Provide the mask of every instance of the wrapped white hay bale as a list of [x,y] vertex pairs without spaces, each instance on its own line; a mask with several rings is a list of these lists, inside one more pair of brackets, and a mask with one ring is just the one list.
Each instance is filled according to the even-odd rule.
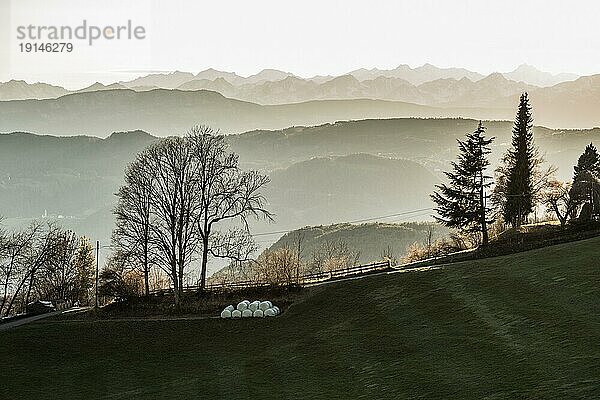
[[223,310],[226,310],[230,312],[233,312],[235,309],[233,305],[229,305]]
[[275,306],[273,308],[274,312],[275,310],[275,315],[279,315],[281,311],[280,311],[279,307]]
[[272,317],[276,316],[276,312],[274,308],[270,308],[264,311],[264,316],[267,317]]
[[220,318],[228,319],[226,318],[231,318],[232,314],[232,312],[226,308],[226,309],[223,310],[220,315],[222,317]]
[[246,318],[251,317],[253,316],[253,312],[251,310],[247,309],[246,309],[242,311],[242,318]]
[[259,309],[260,301],[256,300],[257,301],[254,301],[248,305],[248,308],[254,312],[258,310]]
[[270,308],[274,307],[273,306],[272,302],[267,300],[266,302],[268,303],[269,307]]
[[253,317],[257,318],[261,318],[264,317],[264,314],[262,310],[256,310],[255,312],[254,310]]
[[244,301],[243,301],[239,303],[238,302],[236,309],[240,311],[243,311],[247,309],[249,304]]
[[231,317],[234,318],[241,318],[242,316],[242,312],[239,310],[235,310],[231,312]]
[[262,301],[264,302],[260,302],[259,309],[263,311],[263,313],[266,309],[271,308],[271,307],[268,301]]

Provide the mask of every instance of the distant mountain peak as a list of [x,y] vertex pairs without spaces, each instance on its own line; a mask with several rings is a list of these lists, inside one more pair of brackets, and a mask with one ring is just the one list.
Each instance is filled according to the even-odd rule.
[[344,74],[346,75],[341,75],[333,78],[331,81],[359,81],[353,75],[349,74]]
[[292,75],[291,74],[283,71],[271,68],[264,68],[266,69],[262,69],[257,75],[263,74],[274,73],[279,73],[288,75]]
[[525,63],[521,64],[514,70],[517,71],[532,71],[541,72],[540,70],[533,66],[529,64]]
[[350,74],[356,77],[359,81],[372,80],[380,76],[402,79],[414,85],[420,85],[420,84],[444,78],[450,78],[459,79],[466,77],[472,80],[477,80],[483,78],[481,74],[461,68],[440,68],[428,63],[426,63],[418,67],[412,68],[406,64],[400,64],[395,69],[389,70],[380,70],[376,68],[370,70],[360,69],[350,72]]
[[56,98],[69,93],[69,91],[62,87],[40,82],[33,83],[29,83],[23,80],[12,79],[6,82],[0,82],[0,100],[4,101],[9,100],[40,99]]
[[553,74],[541,71],[537,68],[524,62],[512,71],[503,74],[507,79],[519,82],[524,82],[528,84],[543,87],[552,86],[567,81],[571,81],[577,79],[579,75],[565,73],[557,74]]
[[126,140],[136,138],[151,139],[155,139],[156,137],[142,130],[134,130],[130,131],[120,131],[111,133],[111,135],[104,140]]
[[86,92],[101,91],[117,89],[127,89],[127,87],[119,83],[114,83],[107,85],[104,84],[100,82],[96,82],[91,85],[82,89],[81,89],[76,92]]
[[294,76],[291,73],[275,69],[263,69],[258,73],[247,77],[244,80],[245,83],[259,83],[267,81],[279,81],[284,79],[290,76]]
[[401,64],[399,65],[394,69],[397,70],[408,70],[406,69],[410,70],[412,69],[409,65],[405,64]]
[[127,87],[144,86],[155,86],[160,88],[173,89],[190,80],[194,79],[194,75],[189,72],[173,71],[168,73],[155,73],[140,77],[127,82],[121,82],[119,83]]
[[503,74],[496,72],[490,74],[481,80],[481,81],[500,82],[506,81],[508,80]]

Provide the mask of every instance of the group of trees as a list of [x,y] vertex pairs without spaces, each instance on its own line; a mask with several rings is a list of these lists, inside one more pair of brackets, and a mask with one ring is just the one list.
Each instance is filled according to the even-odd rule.
[[481,245],[488,245],[488,226],[496,220],[513,227],[519,227],[527,222],[530,216],[538,206],[543,206],[558,219],[563,227],[571,219],[589,220],[597,217],[600,211],[600,158],[595,147],[591,143],[578,160],[572,184],[561,182],[553,177],[555,171],[554,167],[543,168],[544,160],[534,142],[533,129],[533,120],[528,96],[526,92],[521,97],[512,133],[511,146],[502,159],[501,164],[495,169],[495,180],[486,172],[489,165],[488,157],[494,138],[485,138],[485,127],[480,123],[475,131],[466,135],[466,140],[458,140],[459,153],[457,162],[452,162],[452,171],[445,172],[449,183],[436,186],[437,190],[431,196],[436,205],[436,221],[466,234],[477,236]]
[[199,284],[201,289],[205,289],[207,268],[209,257],[227,258],[239,261],[247,260],[257,247],[249,233],[248,219],[252,217],[259,219],[272,219],[272,214],[265,209],[266,200],[260,191],[269,181],[268,177],[256,171],[244,171],[240,169],[237,155],[230,151],[223,135],[205,126],[195,126],[183,137],[171,137],[159,140],[141,152],[125,171],[125,183],[117,192],[118,203],[115,209],[116,227],[113,236],[115,255],[119,260],[116,265],[139,269],[144,278],[144,293],[149,293],[149,277],[152,269],[158,268],[168,276],[174,289],[175,306],[179,306],[187,270],[192,262],[198,260],[201,268]]
[[27,304],[38,299],[58,302],[88,304],[91,298],[91,290],[94,285],[95,260],[91,246],[86,238],[79,237],[73,232],[64,230],[54,224],[44,224],[35,221],[26,229],[12,232],[0,231],[0,317],[26,311]]
[[[108,268],[102,275],[106,291],[149,294],[151,273],[158,270],[168,277],[173,288],[175,305],[179,305],[188,268],[194,261],[200,265],[199,287],[205,289],[209,256],[233,260],[230,270],[243,269],[246,275],[292,284],[302,273],[327,271],[346,267],[356,262],[357,256],[349,249],[338,243],[316,252],[310,262],[302,263],[299,246],[263,252],[257,259],[250,261],[250,255],[258,249],[249,232],[248,218],[272,219],[261,190],[269,181],[268,177],[256,171],[244,171],[240,169],[237,155],[229,150],[223,135],[205,126],[195,126],[183,137],[171,137],[159,140],[141,152],[125,171],[124,184],[117,193],[118,203],[115,209],[116,227],[113,233],[113,252]],[[446,172],[448,183],[437,185],[432,197],[439,222],[464,234],[470,243],[488,244],[489,226],[498,221],[516,228],[526,223],[531,213],[541,204],[557,216],[563,226],[571,218],[592,217],[600,212],[600,157],[591,144],[579,159],[573,183],[562,183],[553,178],[554,168],[543,169],[543,160],[534,142],[531,108],[526,92],[521,97],[512,134],[512,143],[492,177],[487,171],[494,138],[487,138],[481,121],[475,131],[458,141],[459,153],[458,160],[452,163],[452,171]],[[465,239],[432,243],[430,236],[429,244],[420,252],[430,254],[449,248],[464,247]]]
[[288,245],[275,249],[268,249],[263,251],[256,260],[251,260],[244,262],[234,262],[210,278],[216,283],[225,283],[251,281],[256,282],[267,282],[274,286],[292,286],[300,283],[301,278],[306,275],[344,269],[356,265],[360,256],[359,252],[353,249],[343,240],[330,240],[326,241],[312,251],[306,259],[301,255],[304,251],[303,244],[303,235],[299,233],[293,245]]

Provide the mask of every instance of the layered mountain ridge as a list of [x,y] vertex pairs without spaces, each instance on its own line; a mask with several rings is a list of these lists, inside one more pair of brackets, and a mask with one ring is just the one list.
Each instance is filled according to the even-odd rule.
[[446,93],[452,93],[455,88],[469,91],[469,86],[479,86],[490,78],[504,77],[509,83],[498,80],[499,91],[506,91],[505,87],[509,85],[521,89],[530,89],[534,87],[547,87],[577,79],[578,75],[568,74],[552,75],[525,64],[508,73],[493,73],[487,76],[462,68],[439,68],[430,64],[414,68],[404,64],[389,70],[375,68],[369,69],[361,68],[339,76],[317,76],[309,78],[302,78],[291,73],[273,69],[265,69],[256,74],[244,77],[232,72],[221,71],[211,68],[196,73],[176,71],[168,73],[154,73],[131,80],[105,84],[97,82],[87,87],[70,91],[61,87],[42,83],[30,83],[14,80],[0,84],[0,100],[44,99],[55,98],[71,93],[118,89],[131,89],[137,91],[145,91],[154,89],[213,90],[232,98],[251,101],[263,104],[274,104],[332,98],[369,98],[415,102],[421,104],[434,105],[453,102]]

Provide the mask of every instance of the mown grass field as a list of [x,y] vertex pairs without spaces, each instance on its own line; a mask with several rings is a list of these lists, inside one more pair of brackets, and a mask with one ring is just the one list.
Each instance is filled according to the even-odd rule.
[[217,320],[171,321],[38,322],[0,333],[0,399],[289,399],[402,399],[406,398],[487,399],[549,399],[600,398],[600,237],[493,259],[449,265],[437,270],[367,277],[362,279],[335,283],[312,289],[304,300],[291,306],[286,313],[276,319],[227,321]]

